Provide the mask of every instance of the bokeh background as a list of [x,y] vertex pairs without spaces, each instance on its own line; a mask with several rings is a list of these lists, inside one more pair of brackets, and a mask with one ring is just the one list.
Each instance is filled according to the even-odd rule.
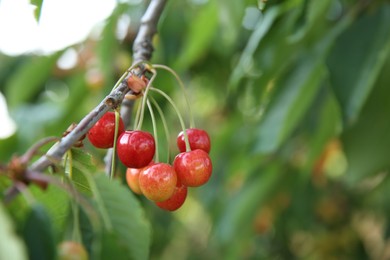
[[[186,84],[197,127],[207,130],[212,140],[211,156],[214,168],[212,178],[205,186],[190,190],[186,203],[175,213],[166,213],[142,197],[138,197],[152,230],[150,259],[390,259],[390,179],[389,175],[390,159],[390,2],[383,0],[292,0],[288,1],[222,0],[170,0],[159,23],[159,34],[155,37],[152,63],[164,64],[174,69]],[[0,162],[4,164],[15,154],[22,154],[36,141],[47,136],[60,136],[72,122],[78,122],[108,94],[117,80],[132,63],[132,43],[148,1],[117,1],[107,7],[91,26],[88,36],[63,45],[42,49],[39,44],[29,51],[0,52],[0,90],[8,107],[0,107],[1,127],[5,133],[0,141]],[[159,152],[161,160],[170,160],[178,153],[174,140],[181,129],[175,113],[163,98],[156,96],[168,122],[170,140],[165,140],[161,123],[159,129],[161,143]],[[188,123],[188,115],[181,90],[171,75],[160,70],[154,86],[169,94],[177,103]],[[95,149],[86,140],[84,150],[92,154],[97,165],[102,168],[105,151]],[[12,205],[7,208],[17,230],[24,218]],[[72,12],[66,13],[68,17],[58,17],[72,32]],[[85,17],[94,12],[94,2],[82,10]],[[36,33],[19,39],[28,42],[43,35]],[[144,129],[151,131],[150,117],[146,114]],[[60,38],[62,27],[55,27],[52,37]],[[66,218],[50,208],[50,218]],[[60,242],[65,221],[54,237]],[[78,9],[78,3],[68,2],[73,9]],[[125,170],[121,165],[118,173],[123,176]],[[4,30],[0,42],[6,41]],[[165,148],[168,144],[171,148],[169,154]],[[116,259],[124,257],[117,252]]]

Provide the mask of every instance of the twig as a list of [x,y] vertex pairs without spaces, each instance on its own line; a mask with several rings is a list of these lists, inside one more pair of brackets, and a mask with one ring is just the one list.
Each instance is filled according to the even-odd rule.
[[[149,5],[142,18],[139,30],[133,44],[133,64],[143,61],[149,61],[151,58],[154,50],[152,41],[154,36],[157,32],[157,25],[167,1],[168,0],[152,0]],[[123,120],[125,126],[129,126],[133,108],[134,101],[125,99],[122,104],[120,113]],[[111,176],[111,172],[112,157],[113,149],[108,149],[105,159],[106,173]]]
[[153,37],[157,32],[157,25],[161,15],[166,3],[166,0],[152,0],[149,5],[145,13],[141,19],[141,24],[139,28],[139,31],[133,45],[133,53],[134,63],[141,61],[150,61],[154,49],[152,42]]

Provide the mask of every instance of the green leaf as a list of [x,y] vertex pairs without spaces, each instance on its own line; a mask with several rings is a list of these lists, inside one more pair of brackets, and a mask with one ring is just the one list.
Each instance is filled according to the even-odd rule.
[[259,126],[259,133],[255,152],[267,153],[275,151],[284,140],[288,137],[304,114],[315,96],[325,74],[324,68],[321,62],[317,59],[311,59],[307,58],[300,60],[291,67],[286,74],[281,76],[279,80],[275,83],[275,87],[278,91],[269,105],[262,121]]
[[26,221],[23,232],[26,244],[28,248],[29,258],[31,260],[51,260],[56,258],[56,251],[55,242],[52,231],[51,226],[51,220],[48,215],[45,209],[42,205],[38,204],[34,204],[31,209]]
[[66,192],[54,185],[49,185],[46,190],[42,190],[36,186],[30,187],[32,193],[37,201],[38,201],[47,209],[47,213],[50,218],[52,222],[54,231],[59,233],[63,230],[66,220],[66,216],[69,209],[69,198]]
[[254,214],[274,188],[278,180],[280,180],[281,175],[279,174],[280,166],[276,164],[272,165],[267,165],[270,166],[261,170],[261,174],[256,175],[255,179],[248,180],[244,188],[230,200],[223,213],[221,218],[217,223],[215,233],[217,241],[223,245],[227,245],[236,241],[240,234],[252,228],[250,225],[243,225],[243,223],[247,223],[253,220]]
[[328,143],[330,139],[336,136],[338,132],[339,123],[341,119],[341,114],[335,97],[331,92],[328,87],[325,91],[320,92],[320,94],[323,99],[316,104],[319,106],[318,110],[314,115],[312,121],[309,121],[310,125],[305,125],[305,129],[308,129],[310,132],[309,147],[307,163],[305,171],[310,174],[312,170],[319,157],[323,151],[324,147]]
[[361,112],[358,120],[352,127],[346,130],[342,136],[342,139],[348,163],[348,169],[346,175],[347,182],[352,185],[366,177],[387,169],[390,167],[389,153],[390,155],[390,122],[387,111],[390,111],[390,89],[388,85],[390,81],[390,55],[386,64],[383,68],[366,103]]
[[51,73],[54,66],[61,52],[59,52],[50,56],[33,57],[26,60],[13,74],[9,79],[5,87],[6,98],[9,106],[16,106],[22,103],[30,101],[43,89],[45,82]]
[[257,3],[258,1],[258,6],[259,10],[263,11],[266,7],[266,5],[267,1],[265,0],[258,0]]
[[[267,34],[278,17],[287,12],[297,5],[301,1],[289,1],[285,3],[269,9],[259,21],[254,30],[247,43],[238,63],[231,74],[231,77],[229,81],[230,89],[234,90],[238,88],[240,80],[250,72],[251,67],[253,64],[253,58],[255,54],[258,49],[260,44]],[[262,50],[259,51],[263,54]]]
[[340,36],[327,62],[329,69],[332,86],[342,108],[344,119],[348,124],[356,120],[371,91],[388,54],[390,50],[390,4],[385,4],[374,12],[369,12],[353,23],[353,25]]
[[321,37],[314,45],[302,50],[298,54],[295,62],[285,67],[282,74],[277,76],[273,88],[275,92],[259,125],[259,133],[255,151],[262,153],[268,153],[273,152],[286,140],[302,118],[306,113],[325,77],[327,72],[324,65],[324,61],[326,56],[329,52],[334,40],[350,23],[350,18],[348,15],[335,26],[327,31],[324,37]]
[[237,43],[240,39],[238,37],[242,36],[242,26],[241,26],[246,4],[245,1],[217,1],[219,13],[224,15],[219,15],[219,30],[218,32],[220,40],[217,44],[217,47],[215,51],[219,52],[220,55],[229,55],[236,47]]
[[0,232],[0,259],[5,259],[22,260],[27,259],[27,254],[25,246],[20,238],[16,234],[12,222],[10,218],[6,213],[7,212],[0,201],[0,227],[1,225]]
[[178,55],[178,59],[173,67],[181,70],[185,70],[194,63],[205,55],[205,50],[207,50],[213,39],[218,28],[218,10],[216,1],[210,1],[191,22],[191,26],[188,30],[185,40],[183,48]]
[[324,30],[321,30],[325,25],[324,21],[328,20],[330,11],[329,7],[333,1],[331,0],[324,0],[319,2],[308,1],[304,1],[301,6],[301,13],[296,24],[297,30],[294,34],[290,36],[290,41],[296,41],[300,40],[305,37],[312,37],[319,33],[322,34]]
[[[81,149],[71,149],[72,164],[71,179],[77,189],[78,190],[83,193],[90,196],[92,195],[91,187],[86,176],[86,174],[94,175],[97,171],[96,165],[93,164],[92,157],[90,154]],[[68,167],[70,162],[70,158],[68,156]],[[68,169],[68,174],[70,174],[70,169]]]
[[126,249],[126,246],[121,240],[117,234],[112,232],[107,231],[103,233],[102,246],[101,259],[107,259],[111,258],[117,260],[123,260],[132,259],[129,255]]
[[[93,250],[94,244],[95,243],[99,243],[98,239],[97,238],[96,232],[98,228],[94,228],[91,222],[91,221],[85,212],[80,206],[78,209],[78,213],[79,229],[83,245],[87,248],[86,249],[91,257],[91,259],[95,259],[94,255],[96,250],[95,251]],[[74,225],[74,218],[72,224]]]
[[31,4],[35,6],[36,7],[34,11],[34,15],[36,20],[39,22],[40,17],[42,8],[43,0],[30,0]]
[[119,245],[123,247],[127,250],[127,255],[133,259],[148,259],[150,242],[150,227],[147,221],[141,206],[132,193],[127,189],[118,180],[109,180],[104,174],[95,177],[97,191],[95,195],[97,199],[98,206],[102,215],[106,222],[106,227],[117,237]]
[[[379,212],[386,214],[390,211],[390,205],[389,201],[390,195],[390,179],[386,173],[386,176],[380,184],[374,189],[371,192],[363,194],[365,195],[363,199],[365,204],[366,205],[370,205],[370,209],[373,209]],[[389,230],[390,232],[389,227],[385,228],[387,229],[384,233],[384,237],[387,239],[390,235]]]

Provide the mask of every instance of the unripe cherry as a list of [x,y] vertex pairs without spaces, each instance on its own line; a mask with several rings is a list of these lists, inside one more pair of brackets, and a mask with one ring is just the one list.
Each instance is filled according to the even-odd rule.
[[141,169],[135,168],[127,168],[126,173],[126,181],[129,187],[134,193],[142,195],[142,192],[139,187],[139,172],[145,168],[139,168]]
[[63,241],[58,247],[58,259],[61,260],[87,260],[88,258],[88,254],[86,250],[82,244],[72,241]]
[[169,199],[164,201],[158,202],[156,202],[156,205],[162,209],[169,211],[174,211],[178,209],[183,205],[185,201],[187,196],[187,190],[189,189],[178,180],[173,194]]
[[179,180],[186,186],[192,187],[196,187],[200,186],[204,184],[208,181],[211,176],[212,172],[212,163],[208,153],[200,149],[195,150],[181,153],[176,156],[173,164]]
[[[191,150],[201,149],[208,153],[210,152],[211,145],[210,138],[206,131],[196,128],[191,128],[186,130],[186,131],[188,137]],[[177,145],[181,153],[186,151],[186,149],[184,135],[183,131],[181,131],[178,136],[177,139]]]
[[117,143],[117,153],[120,160],[126,167],[131,168],[141,168],[147,166],[152,160],[154,156],[155,152],[155,141],[153,137],[150,133],[144,131],[140,131],[126,131],[119,136]]
[[142,192],[139,186],[139,176],[142,171],[146,169],[146,167],[150,166],[154,164],[154,161],[151,161],[148,166],[141,168],[127,168],[126,173],[126,181],[130,189],[135,193],[142,195]]
[[164,163],[157,163],[147,167],[142,171],[140,172],[139,179],[139,186],[141,190],[143,195],[150,200],[157,202],[160,201],[164,201],[170,198],[174,193],[177,182],[177,176],[174,169],[171,165]]
[[[115,112],[108,112],[102,116],[88,132],[87,136],[92,145],[98,148],[109,148],[113,147],[114,142],[115,128]],[[118,132],[118,136],[125,131],[125,128],[121,117],[119,121]]]

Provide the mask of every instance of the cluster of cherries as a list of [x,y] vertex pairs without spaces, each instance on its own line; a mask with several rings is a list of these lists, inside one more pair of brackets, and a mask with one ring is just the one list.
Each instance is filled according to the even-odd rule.
[[[119,160],[127,167],[126,176],[127,182],[131,190],[136,193],[144,196],[155,203],[159,207],[165,210],[173,211],[181,207],[186,200],[188,187],[198,187],[206,183],[209,179],[212,173],[212,163],[209,156],[210,146],[210,138],[206,131],[196,128],[187,129],[179,133],[176,141],[180,152],[175,158],[172,165],[167,163],[157,162],[153,160],[156,151],[155,138],[148,132],[140,130],[126,130],[120,117],[118,128],[116,150]],[[109,148],[113,147],[115,140],[115,112],[107,112],[89,131],[87,135],[91,144],[98,148]],[[188,143],[186,146],[186,138],[188,138]]]

